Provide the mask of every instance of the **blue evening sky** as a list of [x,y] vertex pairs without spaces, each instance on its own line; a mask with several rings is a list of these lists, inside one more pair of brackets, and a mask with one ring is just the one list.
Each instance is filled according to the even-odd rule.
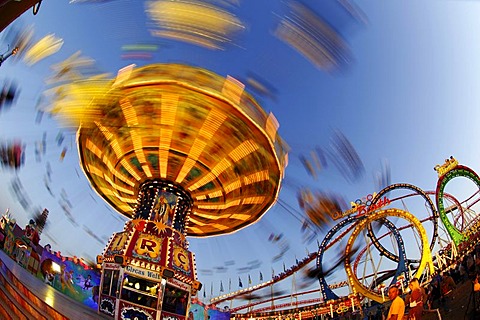
[[[279,132],[291,148],[290,161],[280,199],[299,211],[295,194],[299,185],[339,193],[350,201],[375,191],[374,175],[386,160],[390,166],[392,183],[407,182],[426,190],[434,190],[438,181],[433,166],[451,155],[475,170],[479,169],[480,149],[477,141],[480,98],[479,81],[480,31],[480,1],[421,0],[355,1],[365,21],[356,20],[338,8],[335,0],[303,1],[332,24],[344,38],[351,52],[351,62],[334,72],[327,72],[316,67],[296,51],[272,35],[280,17],[287,13],[285,2],[242,0],[230,10],[247,26],[225,50],[211,50],[186,43],[149,36],[152,23],[145,13],[144,0],[118,0],[98,4],[87,3],[69,4],[67,0],[44,0],[38,14],[34,17],[29,10],[11,26],[19,27],[33,24],[36,41],[51,32],[65,41],[59,52],[30,67],[20,61],[7,60],[0,68],[0,81],[15,80],[21,90],[16,105],[0,113],[0,133],[2,139],[20,138],[26,145],[26,165],[16,173],[6,170],[1,173],[0,211],[9,208],[22,227],[32,217],[17,202],[9,188],[12,178],[18,176],[33,207],[49,208],[48,226],[40,241],[65,254],[93,258],[102,251],[111,233],[123,230],[123,221],[91,189],[79,166],[74,133],[68,131],[62,147],[56,146],[55,137],[61,129],[55,119],[45,116],[40,124],[35,123],[35,107],[40,94],[49,86],[44,82],[51,74],[50,66],[67,58],[78,50],[95,60],[99,71],[115,74],[117,70],[131,63],[141,65],[156,62],[180,62],[204,67],[224,76],[231,75],[243,81],[252,72],[276,89],[276,98],[257,96],[265,110],[274,112],[280,124]],[[200,278],[210,296],[212,283],[214,295],[219,294],[220,280],[227,291],[228,281],[232,279],[232,289],[237,289],[239,275],[246,286],[249,273],[253,282],[258,282],[259,271],[268,279],[273,268],[277,274],[283,269],[283,262],[288,267],[316,248],[316,242],[302,243],[300,220],[276,204],[260,222],[235,234],[205,239],[190,239],[190,248],[195,254]],[[365,176],[352,184],[332,165],[320,172],[317,181],[307,174],[299,159],[318,146],[328,150],[335,130],[342,132],[356,149],[365,167]],[[156,43],[159,47],[151,61],[121,59],[123,44]],[[290,247],[278,262],[271,259],[280,252],[280,245],[267,240],[271,233],[283,234]],[[59,204],[62,188],[68,195],[76,225],[65,216]],[[47,151],[40,161],[35,160],[35,143],[40,140],[47,131]],[[52,166],[52,196],[45,188],[44,180],[47,160]],[[68,147],[65,159],[60,162],[60,154],[64,146]],[[2,53],[7,48],[8,39],[0,41]],[[87,234],[88,229],[97,234],[98,240]],[[241,271],[253,265],[248,272]]]

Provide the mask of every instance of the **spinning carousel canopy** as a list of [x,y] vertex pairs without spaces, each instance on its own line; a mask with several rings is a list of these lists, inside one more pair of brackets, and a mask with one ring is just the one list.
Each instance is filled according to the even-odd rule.
[[287,161],[286,146],[277,133],[278,124],[273,116],[266,113],[245,90],[241,83],[230,77],[225,78],[203,69],[177,64],[156,64],[136,69],[128,68],[120,71],[115,79],[90,79],[63,84],[55,89],[56,97],[51,111],[70,124],[78,126],[77,139],[81,165],[91,184],[98,194],[120,213],[131,218],[137,203],[138,192],[141,185],[152,180],[161,180],[181,188],[191,196],[193,204],[187,225],[187,236],[211,236],[235,231],[257,221],[276,202]]

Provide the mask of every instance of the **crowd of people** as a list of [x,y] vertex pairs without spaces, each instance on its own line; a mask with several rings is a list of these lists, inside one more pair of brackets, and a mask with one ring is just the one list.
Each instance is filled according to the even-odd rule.
[[431,310],[438,309],[445,313],[451,312],[449,301],[453,298],[452,292],[456,288],[456,284],[450,272],[446,271],[441,274],[438,274],[433,277],[429,285],[425,287],[421,286],[418,279],[414,278],[410,281],[408,293],[402,299],[402,290],[396,285],[390,286],[388,293],[389,298],[392,302],[389,309],[387,320],[398,320],[402,319],[406,313],[408,320],[420,320],[425,310]]
[[312,253],[311,253],[306,257],[301,260],[296,259],[296,264],[290,267],[291,268],[285,268],[284,266],[284,271],[280,273],[277,275],[273,275],[272,278],[275,282],[279,281],[286,278],[290,276],[301,269],[315,258],[317,254],[318,253],[314,252]]
[[[386,320],[398,320],[402,319],[415,320],[421,320],[427,311],[437,311],[444,315],[452,312],[451,306],[455,296],[455,290],[457,286],[467,282],[471,283],[472,301],[464,301],[468,308],[473,306],[473,313],[480,317],[480,243],[473,251],[459,259],[451,268],[440,273],[433,275],[431,281],[425,286],[421,286],[417,278],[411,279],[408,292],[402,292],[401,288],[396,285],[391,286],[388,291],[388,295],[391,302]],[[369,314],[367,319],[372,319],[383,318],[382,314]]]

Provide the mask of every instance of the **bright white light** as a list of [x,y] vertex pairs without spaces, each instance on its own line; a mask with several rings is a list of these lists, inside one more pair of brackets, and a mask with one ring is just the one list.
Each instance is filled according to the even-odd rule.
[[52,307],[54,307],[54,295],[55,289],[49,286],[47,286],[47,293],[45,297],[45,303]]
[[53,262],[52,263],[51,267],[54,273],[60,273],[61,269],[59,265],[57,263]]

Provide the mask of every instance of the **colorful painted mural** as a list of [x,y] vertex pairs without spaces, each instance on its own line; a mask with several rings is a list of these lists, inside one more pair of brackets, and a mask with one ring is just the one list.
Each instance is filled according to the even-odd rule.
[[160,191],[157,195],[155,199],[153,210],[154,216],[152,220],[160,222],[170,227],[172,227],[175,212],[175,208],[177,200],[177,195],[167,192]]
[[29,236],[32,232],[32,228],[21,228],[12,220],[8,223],[3,223],[2,234],[5,235],[3,250],[8,255],[20,265],[39,278],[44,282],[77,301],[82,303],[93,309],[97,309],[98,297],[98,287],[100,283],[100,272],[86,264],[84,261],[76,257],[67,257],[63,256],[58,252],[51,251],[49,244],[43,247],[38,243],[39,238],[37,237],[32,241]]
[[207,319],[212,320],[226,320],[230,319],[231,315],[230,311],[226,309],[218,309],[208,308],[201,302],[196,299],[192,299],[192,302],[190,306],[190,310],[188,318],[190,320],[194,319],[195,320],[203,320]]
[[40,268],[37,274],[44,282],[72,298],[83,303],[88,306],[93,308],[97,308],[98,291],[98,287],[100,283],[100,272],[89,267],[76,258],[67,258],[44,249],[41,257]]

